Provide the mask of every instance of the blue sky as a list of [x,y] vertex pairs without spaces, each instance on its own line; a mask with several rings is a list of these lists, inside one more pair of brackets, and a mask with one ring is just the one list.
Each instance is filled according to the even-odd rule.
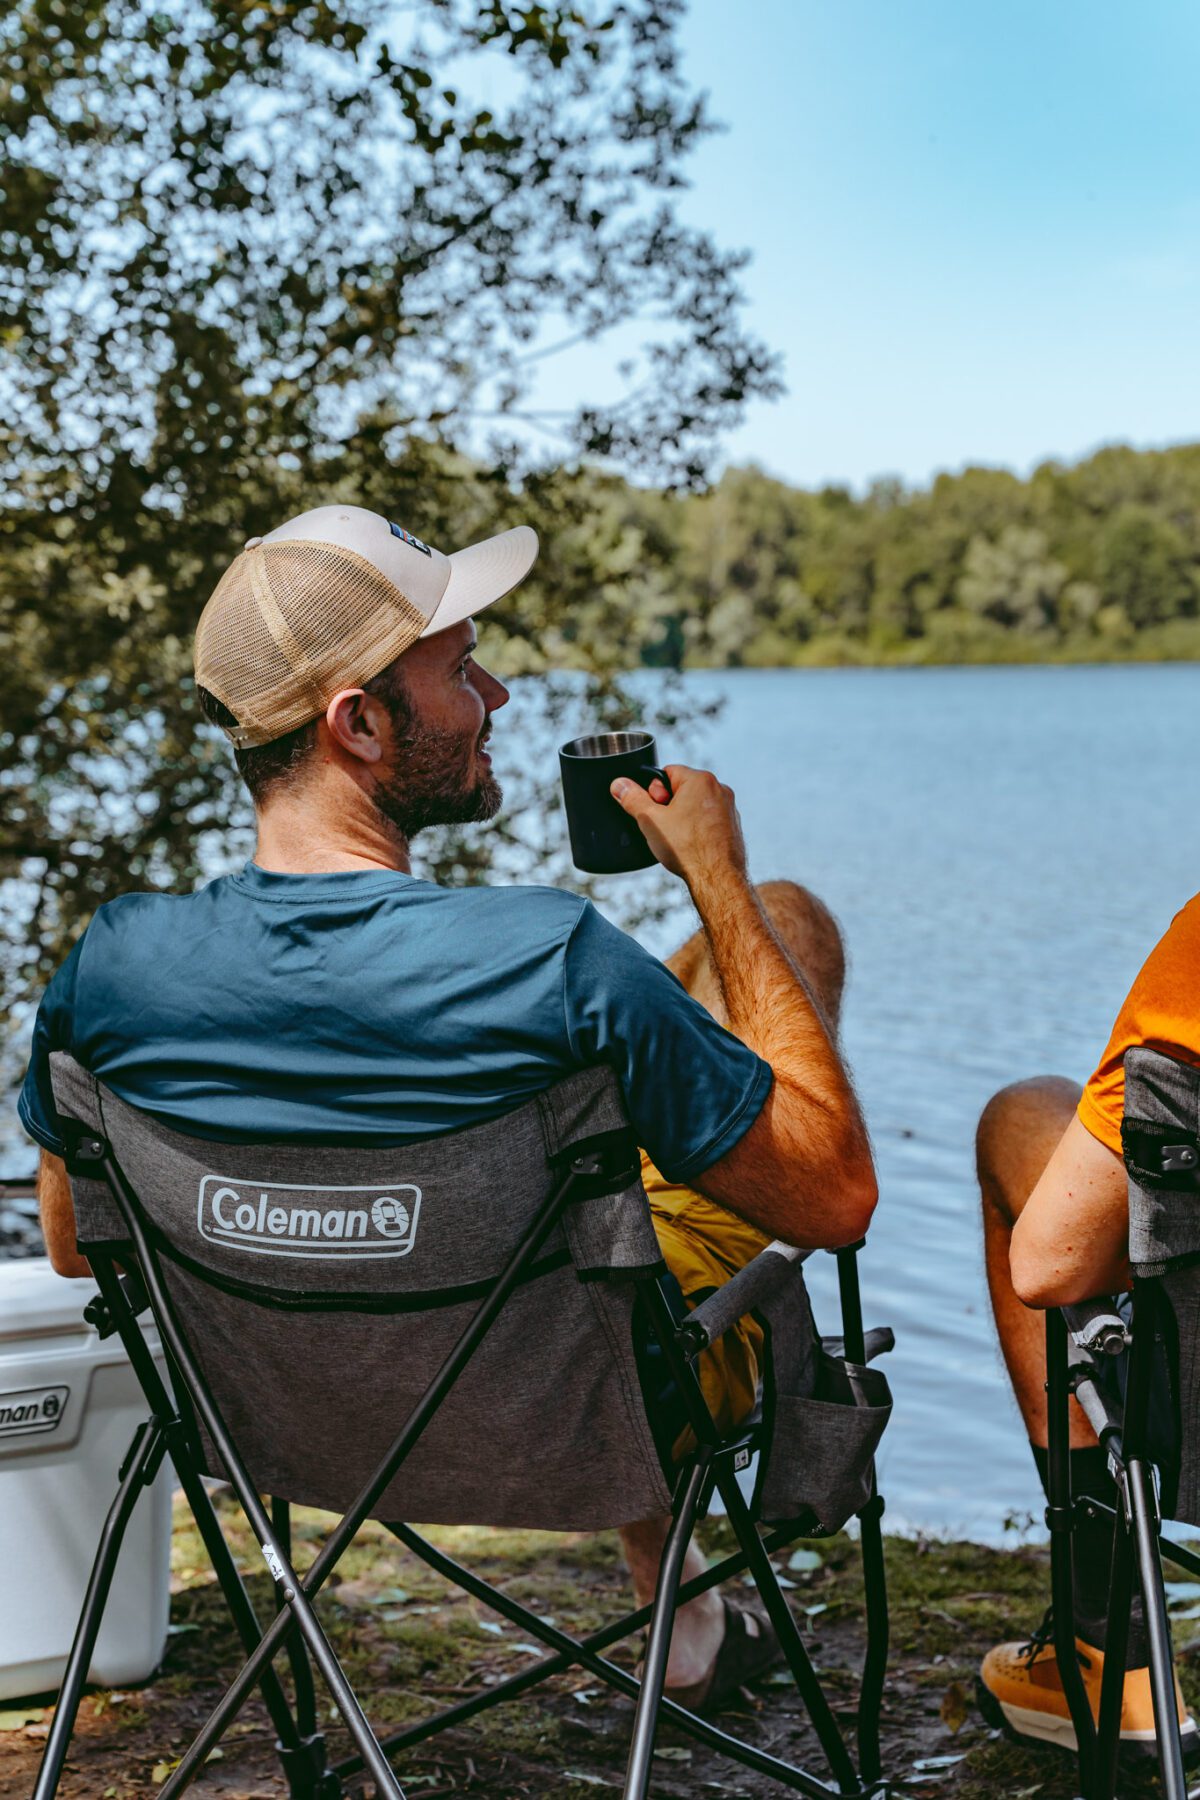
[[1039,0],[904,0],[693,0],[683,35],[687,74],[729,129],[695,154],[684,212],[755,254],[745,278],[751,324],[785,355],[788,396],[773,405],[756,405],[726,446],[729,460],[754,460],[803,485],[896,473],[919,484],[936,471],[978,461],[1026,470],[1050,455],[1072,460],[1106,441],[1158,444],[1200,437],[1200,9],[1193,0]]

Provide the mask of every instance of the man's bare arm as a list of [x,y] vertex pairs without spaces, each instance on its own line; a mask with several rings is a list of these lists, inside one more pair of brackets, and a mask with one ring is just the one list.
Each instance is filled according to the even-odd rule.
[[52,1268],[60,1275],[71,1277],[91,1276],[90,1264],[77,1252],[76,1225],[69,1179],[63,1160],[43,1149],[40,1155],[37,1189],[41,1224]]
[[636,819],[659,861],[686,881],[706,930],[731,1029],[771,1065],[776,1080],[760,1114],[735,1147],[692,1181],[696,1188],[767,1231],[802,1247],[833,1247],[854,1241],[864,1234],[878,1195],[868,1136],[853,1090],[821,1011],[763,911],[747,873],[744,846],[732,792],[709,773],[674,764],[668,768],[675,794],[668,806],[662,784],[654,784],[649,797],[633,783],[617,796]]
[[1015,1225],[1010,1248],[1010,1265],[1015,1293],[1027,1306],[1043,1309],[1124,1290],[1129,1287],[1127,1175],[1122,1160],[1098,1141],[1077,1117],[1071,1121]]

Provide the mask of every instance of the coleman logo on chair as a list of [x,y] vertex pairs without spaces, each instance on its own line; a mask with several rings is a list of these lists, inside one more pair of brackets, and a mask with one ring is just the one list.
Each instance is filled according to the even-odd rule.
[[353,1259],[406,1256],[414,1245],[422,1191],[410,1183],[389,1187],[323,1187],[294,1184],[266,1184],[206,1174],[199,1187],[198,1230],[205,1239],[254,1254],[296,1257]]

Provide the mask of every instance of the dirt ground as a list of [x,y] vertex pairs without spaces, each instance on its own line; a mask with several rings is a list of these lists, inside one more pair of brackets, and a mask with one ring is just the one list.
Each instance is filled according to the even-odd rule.
[[[974,1700],[974,1676],[981,1655],[995,1640],[1027,1634],[1040,1618],[1047,1594],[1046,1552],[891,1538],[887,1543],[893,1639],[883,1719],[884,1767],[896,1795],[915,1800],[1068,1800],[1074,1791],[1071,1761],[1059,1751],[1016,1749],[986,1725]],[[521,1631],[445,1585],[379,1526],[366,1526],[318,1607],[372,1722],[384,1732],[511,1674],[532,1654]],[[180,1503],[174,1532],[171,1633],[162,1670],[141,1690],[86,1695],[61,1791],[64,1800],[137,1800],[152,1797],[239,1664],[237,1647],[190,1516]],[[491,1800],[555,1795],[561,1800],[595,1800],[622,1787],[631,1705],[577,1670],[407,1753],[397,1769],[411,1800],[466,1793]],[[440,1546],[564,1629],[581,1635],[631,1604],[614,1534],[583,1536],[444,1529],[428,1533]],[[857,1547],[843,1536],[782,1551],[774,1560],[843,1726],[853,1731],[863,1630]],[[248,1706],[191,1790],[206,1800],[287,1800],[267,1717],[257,1700]],[[786,1791],[666,1729],[659,1734],[653,1793],[665,1800],[774,1795]],[[821,1757],[788,1677],[776,1672],[719,1721],[723,1728],[824,1775]],[[51,1713],[47,1696],[26,1703],[0,1702],[0,1800],[28,1800]],[[231,1502],[221,1502],[222,1517],[261,1618],[270,1611],[269,1581]],[[308,1561],[329,1523],[327,1514],[297,1514],[296,1561]],[[1200,1662],[1184,1647],[1180,1672],[1191,1699],[1200,1701]],[[1200,1589],[1173,1589],[1183,1639]],[[334,1758],[348,1753],[345,1732],[323,1705]],[[1130,1799],[1157,1791],[1149,1775],[1130,1775],[1121,1788]],[[714,1520],[702,1527],[710,1552],[726,1547],[727,1526]],[[636,1644],[614,1650],[614,1660],[633,1667]],[[348,1795],[370,1794],[370,1785],[349,1783]]]

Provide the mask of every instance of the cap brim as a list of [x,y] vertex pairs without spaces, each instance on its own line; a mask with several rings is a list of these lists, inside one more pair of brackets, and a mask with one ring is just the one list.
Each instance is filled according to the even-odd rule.
[[536,560],[539,544],[536,532],[528,525],[522,525],[450,555],[450,576],[442,597],[420,636],[429,636],[455,625],[504,597],[524,580]]

